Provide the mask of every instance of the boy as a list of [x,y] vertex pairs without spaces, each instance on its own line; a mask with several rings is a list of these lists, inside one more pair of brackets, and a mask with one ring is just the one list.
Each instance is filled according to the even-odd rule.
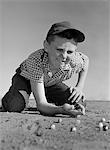
[[[2,105],[5,110],[11,112],[19,112],[23,111],[26,105],[26,101],[28,100],[31,93],[32,92],[36,101],[37,107],[40,113],[44,115],[66,114],[67,115],[78,115],[85,114],[84,100],[85,100],[84,93],[83,95],[82,91],[87,73],[89,61],[87,56],[77,51],[77,44],[84,41],[85,37],[83,33],[73,28],[70,23],[65,21],[65,22],[54,23],[48,32],[45,42],[44,40],[44,48],[36,51],[31,54],[20,66],[16,71],[16,73],[12,79],[12,85],[9,90],[2,99]],[[62,82],[72,77],[71,76],[75,73],[78,73],[78,79],[77,83],[75,87],[69,87]]]

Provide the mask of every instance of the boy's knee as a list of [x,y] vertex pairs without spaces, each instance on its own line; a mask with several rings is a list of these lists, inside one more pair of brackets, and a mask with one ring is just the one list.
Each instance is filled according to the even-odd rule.
[[21,93],[17,90],[12,90],[14,91],[8,91],[2,99],[2,105],[5,110],[5,111],[14,112],[20,112],[24,110],[26,103],[25,105],[25,100]]

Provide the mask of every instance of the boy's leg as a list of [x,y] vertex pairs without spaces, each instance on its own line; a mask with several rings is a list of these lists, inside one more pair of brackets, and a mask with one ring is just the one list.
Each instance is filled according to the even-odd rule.
[[24,110],[26,103],[25,105],[25,100],[23,96],[22,95],[18,90],[15,89],[13,90],[10,91],[10,90],[6,93],[2,99],[2,106],[4,110],[4,111],[15,112],[20,112]]
[[31,95],[31,88],[29,80],[27,80],[23,77],[19,75],[20,71],[18,72],[13,76],[12,81],[12,85],[9,90],[2,99],[2,105],[5,110],[5,111],[14,112],[19,112],[23,111],[26,106],[26,102],[27,98],[29,98],[30,93]]
[[[57,84],[49,87],[46,87],[45,90],[47,101],[50,103],[55,103],[57,105],[62,105],[66,103],[71,103],[68,101],[68,97],[69,98],[71,94],[70,89],[70,87],[69,87],[65,84],[61,82]],[[79,102],[85,107],[86,106],[86,102],[81,102],[83,101]]]
[[50,103],[55,103],[57,105],[63,105],[64,103],[68,103],[68,99],[70,95],[69,88],[66,84],[60,82],[60,83],[54,85],[49,87],[46,87],[45,90],[47,101]]
[[26,105],[26,109],[28,107],[30,94],[27,94],[27,92],[23,90],[19,90],[20,94],[21,93],[25,100]]

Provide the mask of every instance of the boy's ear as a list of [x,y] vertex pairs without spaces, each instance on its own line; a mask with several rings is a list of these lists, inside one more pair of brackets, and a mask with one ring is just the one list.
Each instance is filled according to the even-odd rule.
[[43,45],[44,47],[44,49],[47,53],[48,51],[48,43],[45,39]]

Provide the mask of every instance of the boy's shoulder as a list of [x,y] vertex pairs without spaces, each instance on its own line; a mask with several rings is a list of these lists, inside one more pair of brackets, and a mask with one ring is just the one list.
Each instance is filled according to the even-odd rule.
[[81,52],[76,52],[76,58],[79,59],[88,60],[89,59],[87,55]]
[[29,55],[29,58],[39,58],[43,55],[44,51],[44,49],[40,49],[36,50]]
[[87,55],[81,52],[76,52],[76,55],[80,57],[87,57]]
[[82,66],[84,63],[88,61],[88,55],[87,57],[84,53],[80,52],[76,52],[74,57],[73,58],[70,62],[71,67],[74,68],[75,66],[79,67],[77,66]]

